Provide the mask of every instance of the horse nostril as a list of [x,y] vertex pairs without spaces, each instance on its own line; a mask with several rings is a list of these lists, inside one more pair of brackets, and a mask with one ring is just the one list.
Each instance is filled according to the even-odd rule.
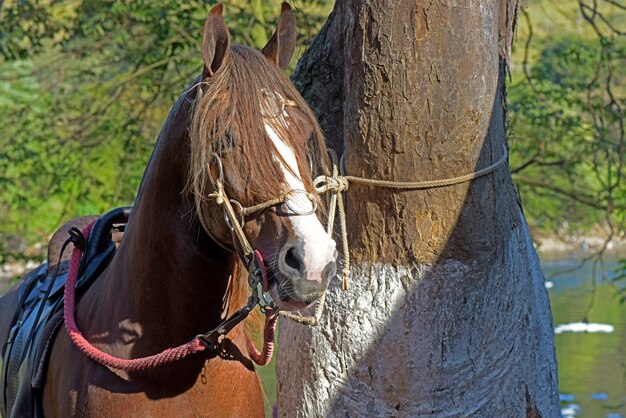
[[303,272],[303,265],[301,261],[298,257],[296,253],[295,248],[291,248],[286,252],[285,257],[285,261],[286,265],[295,270],[299,272]]

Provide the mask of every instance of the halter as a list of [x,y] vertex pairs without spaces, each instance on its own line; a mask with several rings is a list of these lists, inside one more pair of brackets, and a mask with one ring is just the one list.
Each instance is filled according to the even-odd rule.
[[[211,174],[210,166],[208,169],[209,179],[215,191],[207,196],[223,209],[224,219],[232,234],[234,250],[242,261],[248,270],[248,282],[252,295],[247,306],[251,303],[253,297],[264,312],[268,307],[273,311],[278,311],[269,293],[269,286],[267,272],[259,251],[253,249],[247,238],[243,229],[247,217],[266,209],[284,204],[292,212],[297,215],[309,215],[315,213],[318,208],[318,203],[313,194],[302,190],[292,190],[275,198],[252,206],[246,207],[236,200],[228,197],[224,187],[224,180],[223,165],[218,154],[212,153],[212,157],[218,169],[218,176],[215,180]],[[291,202],[294,195],[304,195],[311,203],[311,208],[304,211],[298,208]],[[212,235],[202,216],[200,216],[201,223],[208,234]],[[214,242],[220,243],[213,235]]]

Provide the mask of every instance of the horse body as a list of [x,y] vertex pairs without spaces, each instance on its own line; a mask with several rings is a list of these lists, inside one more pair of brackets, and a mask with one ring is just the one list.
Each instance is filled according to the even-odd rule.
[[[180,192],[184,187],[185,149],[179,145],[184,143],[185,130],[176,128],[182,126],[191,108],[184,95],[178,102],[164,127],[119,249],[111,264],[84,296],[77,308],[76,317],[83,333],[92,344],[101,350],[121,358],[136,358],[154,354],[170,347],[187,342],[193,336],[217,326],[223,317],[224,299],[237,261],[234,255],[208,239],[195,236],[200,227],[194,223],[192,203],[181,204]],[[53,347],[44,394],[44,414],[53,417],[86,416],[133,416],[132,409],[140,416],[173,416],[183,411],[191,416],[262,416],[262,396],[259,382],[251,362],[247,357],[242,326],[228,334],[229,344],[224,344],[224,351],[189,359],[148,371],[128,373],[106,368],[85,357],[72,343],[65,332],[59,333]],[[229,314],[245,303],[248,290],[239,288],[232,292]],[[230,402],[232,394],[240,391],[243,402]],[[224,386],[224,382],[232,382],[232,391]]]
[[[161,131],[118,250],[108,266],[86,292],[75,309],[76,322],[83,336],[97,349],[122,359],[134,359],[152,355],[189,341],[195,335],[213,329],[247,302],[249,291],[241,255],[231,224],[225,221],[223,210],[207,198],[218,172],[211,155],[215,155],[230,195],[245,206],[297,188],[313,189],[306,156],[311,147],[314,156],[324,155],[323,139],[312,112],[280,70],[289,63],[295,43],[295,18],[289,6],[285,2],[278,29],[261,54],[246,47],[230,46],[229,35],[222,18],[220,4],[212,9],[205,26],[202,48],[204,74],[178,99]],[[264,417],[262,388],[246,349],[245,324],[239,324],[214,348],[156,368],[130,372],[109,368],[89,359],[75,346],[64,329],[56,335],[50,357],[43,393],[43,412],[46,417],[169,417],[173,416]],[[318,233],[323,230],[315,214],[299,215],[293,202],[286,208],[266,208],[245,221],[243,229],[251,245],[264,257],[269,275],[268,290],[279,309],[302,308],[320,297],[334,273],[336,252],[333,240]],[[0,317],[9,318],[18,306],[15,290],[0,299]],[[264,112],[267,90],[272,98],[280,98],[279,112]],[[5,323],[0,323],[0,341],[5,342],[8,331]]]

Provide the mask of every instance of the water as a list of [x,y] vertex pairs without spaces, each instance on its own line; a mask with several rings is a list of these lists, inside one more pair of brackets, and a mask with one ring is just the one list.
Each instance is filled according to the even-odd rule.
[[[595,324],[591,329],[599,332],[564,332],[555,335],[562,414],[566,418],[613,418],[626,417],[626,304],[620,304],[617,289],[610,281],[617,262],[606,262],[603,271],[599,265],[595,272],[591,263],[581,268],[550,279],[553,273],[575,267],[580,263],[577,259],[544,261],[542,264],[545,276],[552,283],[552,287],[548,286],[555,326],[580,322],[587,322]],[[595,289],[593,285],[594,277],[596,282]]]

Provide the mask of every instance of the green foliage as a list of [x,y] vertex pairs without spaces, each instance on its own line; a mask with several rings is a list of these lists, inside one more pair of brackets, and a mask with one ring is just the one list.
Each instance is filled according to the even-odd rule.
[[614,270],[615,276],[611,279],[612,283],[616,285],[615,289],[620,304],[625,304],[626,300],[626,285],[625,287],[626,279],[626,258],[622,258],[618,263]]
[[0,3],[0,22],[4,22],[0,34],[0,55],[8,59],[28,58],[35,52],[45,49],[45,45],[52,43],[57,43],[67,39],[74,30],[74,25],[77,18],[77,10],[81,4],[80,0],[66,1],[61,3],[50,0],[29,1],[10,0]]
[[[509,108],[513,129],[511,141],[512,152],[511,165],[516,167],[531,159],[560,162],[556,165],[543,166],[536,164],[525,169],[524,174],[570,191],[574,177],[578,187],[591,191],[595,186],[591,177],[584,174],[590,169],[585,160],[580,158],[581,149],[587,156],[594,143],[592,126],[583,116],[581,110],[584,106],[582,94],[585,90],[587,78],[583,75],[578,77],[570,70],[574,68],[593,68],[598,58],[592,54],[584,57],[589,61],[581,63],[574,52],[581,50],[580,42],[564,39],[551,42],[542,50],[540,60],[531,68],[532,82],[522,82],[511,85],[509,89]],[[524,206],[534,225],[549,230],[558,230],[565,220],[573,226],[589,226],[599,220],[593,210],[580,203],[568,204],[569,197],[538,189],[533,185],[521,185]],[[579,175],[569,175],[578,171]]]
[[[73,216],[103,212],[112,207],[132,203],[156,136],[172,104],[202,68],[199,49],[203,24],[211,5],[197,0],[166,1],[146,0],[140,2],[113,0],[100,2],[39,0],[32,3],[14,0],[0,3],[0,124],[3,128],[0,149],[0,243],[17,236],[29,242],[44,240],[61,222]],[[582,230],[608,218],[618,226],[626,223],[626,188],[622,186],[623,126],[626,77],[623,70],[626,42],[620,36],[598,36],[592,25],[581,23],[579,3],[571,0],[556,4],[530,0],[529,15],[534,28],[525,69],[521,64],[528,31],[521,21],[508,95],[511,121],[511,165],[530,224],[550,231],[565,227],[571,231]],[[225,17],[234,42],[262,48],[273,31],[280,9],[280,1],[234,0],[225,3]],[[328,0],[298,0],[291,3],[297,13],[299,28],[297,58],[324,22],[334,3]],[[622,14],[604,13],[615,26],[624,21]]]
[[[626,99],[626,74],[616,66],[626,57],[626,40],[618,36],[599,36],[590,25],[576,26],[572,22],[580,18],[577,1],[563,2],[562,7],[533,1],[525,17],[528,23],[516,45],[525,45],[524,41],[533,34],[525,49],[516,51],[513,61],[522,62],[524,66],[514,63],[508,92],[511,126],[511,165],[529,223],[534,227],[548,231],[559,231],[570,234],[584,231],[600,223],[608,223],[618,230],[624,225],[626,210],[626,189],[623,178],[625,154],[623,118]],[[546,27],[564,25],[553,16],[569,19],[569,24],[554,32],[546,31]],[[532,6],[540,4],[549,22],[542,20],[542,15]]]
[[[626,148],[624,126],[626,103],[626,73],[622,70],[626,55],[626,40],[623,35],[626,10],[610,2],[593,2],[597,9],[592,13],[585,2],[565,1],[557,4],[533,0],[525,14],[518,45],[527,46],[516,51],[515,59],[525,65],[513,67],[513,82],[509,87],[509,100],[512,125],[511,162],[519,188],[527,217],[534,228],[571,234],[601,223],[612,228],[615,237],[622,237],[626,220],[626,188],[624,184]],[[626,299],[621,285],[626,277],[626,259],[617,266],[614,280],[622,304]],[[582,20],[583,24],[574,25],[573,22]]]
[[[4,2],[0,6],[0,57],[0,108],[0,124],[3,128],[0,149],[0,242],[19,240],[29,242],[43,241],[62,222],[75,216],[103,212],[115,206],[132,204],[156,137],[172,104],[201,71],[200,43],[203,25],[211,5],[195,0],[167,1],[137,1]],[[226,2],[224,15],[234,42],[261,48],[270,37],[280,12],[280,1],[236,1]],[[298,49],[300,53],[325,20],[333,2],[317,0],[293,1],[299,24]]]

